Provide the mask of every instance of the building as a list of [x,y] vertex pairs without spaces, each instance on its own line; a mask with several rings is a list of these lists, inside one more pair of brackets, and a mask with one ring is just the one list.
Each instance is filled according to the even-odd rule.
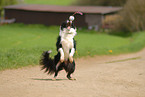
[[123,8],[119,7],[112,7],[94,6],[64,6],[46,5],[10,5],[12,6],[8,6],[4,7],[5,13],[5,17],[8,19],[15,18],[15,19],[17,23],[33,24],[37,24],[54,25],[59,25],[71,15],[75,12],[78,11],[83,12],[83,15],[75,15],[75,21],[74,21],[76,26],[81,27],[88,27],[90,28],[95,27],[97,30],[102,24],[102,22],[106,15],[113,14],[121,10]]

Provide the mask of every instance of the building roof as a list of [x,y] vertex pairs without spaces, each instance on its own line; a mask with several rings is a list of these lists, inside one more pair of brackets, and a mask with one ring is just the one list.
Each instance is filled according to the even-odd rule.
[[13,9],[22,10],[33,11],[37,11],[52,12],[65,12],[70,13],[78,11],[80,11],[84,13],[100,14],[107,14],[117,12],[121,10],[123,8],[119,7],[112,7],[96,6],[65,6],[49,5],[36,5],[32,4],[30,5],[12,5],[4,7],[6,9]]

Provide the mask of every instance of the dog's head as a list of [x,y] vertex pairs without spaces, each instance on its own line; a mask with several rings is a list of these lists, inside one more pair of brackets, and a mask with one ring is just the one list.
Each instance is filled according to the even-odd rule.
[[65,29],[70,30],[72,28],[76,29],[75,28],[74,23],[72,21],[68,20],[67,20],[61,24],[61,30],[63,31]]
[[63,22],[60,27],[60,33],[61,31],[60,35],[61,33],[66,34],[75,34],[76,36],[76,27],[75,27],[73,22],[74,18],[73,16],[70,16],[69,19]]
[[69,19],[61,24],[60,29],[60,35],[62,31],[63,32],[68,33],[73,33],[75,31],[76,33],[76,28],[73,23],[74,19],[75,19],[74,16],[76,14],[84,15],[83,14],[83,13],[79,11],[76,11],[73,15],[69,17]]

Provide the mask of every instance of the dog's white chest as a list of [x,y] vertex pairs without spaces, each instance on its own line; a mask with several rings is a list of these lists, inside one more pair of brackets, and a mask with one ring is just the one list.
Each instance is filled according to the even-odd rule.
[[69,55],[70,48],[71,49],[72,49],[74,44],[73,43],[73,39],[66,38],[61,40],[62,46],[64,53],[64,58],[67,59],[68,59]]
[[67,29],[64,29],[61,33],[61,40],[62,48],[64,52],[64,58],[67,60],[69,58],[69,54],[71,49],[74,48],[74,43],[73,39],[76,34],[76,30],[72,28],[71,28],[69,32]]

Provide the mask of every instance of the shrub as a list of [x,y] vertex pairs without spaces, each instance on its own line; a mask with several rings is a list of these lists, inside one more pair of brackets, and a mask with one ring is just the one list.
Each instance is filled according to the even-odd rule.
[[143,31],[145,30],[145,7],[144,8],[145,4],[145,0],[128,0],[128,1],[124,7],[124,8],[119,14],[121,18],[117,19],[114,23],[114,26],[113,31],[118,32],[118,31],[121,32],[131,32],[129,33]]
[[115,14],[116,15],[107,15],[104,19],[102,23],[103,30],[104,29],[112,29],[114,25],[115,20],[116,21],[120,18],[122,18],[120,16]]
[[93,6],[91,5],[104,6],[123,6],[126,2],[128,0],[77,0],[76,3],[76,5],[90,5]]

